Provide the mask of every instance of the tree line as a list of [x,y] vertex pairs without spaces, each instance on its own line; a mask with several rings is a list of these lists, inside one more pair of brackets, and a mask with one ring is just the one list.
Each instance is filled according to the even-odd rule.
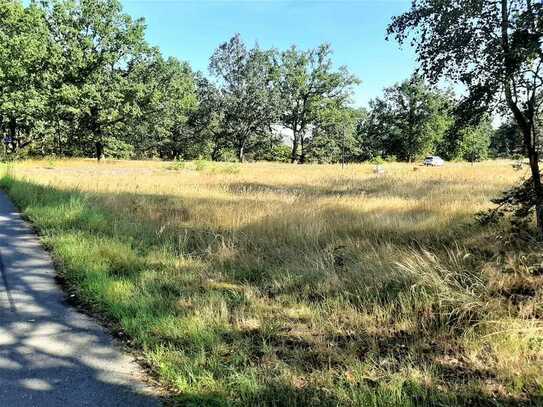
[[427,154],[439,154],[448,159],[478,160],[492,156],[509,156],[522,150],[517,125],[506,125],[494,132],[488,115],[481,115],[477,121],[466,123],[458,101],[452,92],[440,90],[416,75],[385,90],[382,96],[371,101],[369,109],[355,108],[352,99],[354,88],[361,82],[345,67],[334,68],[331,47],[327,44],[306,51],[293,46],[286,50],[263,49],[257,45],[249,47],[238,34],[218,47],[210,57],[209,76],[194,71],[187,62],[165,57],[145,40],[145,22],[125,14],[118,0],[34,0],[27,6],[16,0],[4,0],[0,5],[0,129],[4,156],[66,156],[136,158],[239,160],[274,160],[303,163],[316,162],[362,161],[381,158],[414,161]]

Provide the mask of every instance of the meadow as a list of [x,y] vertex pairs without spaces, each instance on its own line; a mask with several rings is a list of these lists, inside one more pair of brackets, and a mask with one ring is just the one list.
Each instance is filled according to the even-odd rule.
[[55,161],[25,161],[6,167],[1,186],[35,226],[54,257],[67,290],[92,311],[103,316],[144,359],[148,367],[171,392],[179,405],[258,405],[289,406],[316,405],[410,406],[421,405],[536,405],[543,402],[543,245],[510,231],[506,223],[484,227],[476,222],[475,214],[492,206],[489,201],[527,174],[525,170],[516,171],[509,161],[491,161],[475,164],[451,163],[442,168],[425,168],[410,164],[386,163],[384,175],[374,174],[372,165],[296,165],[265,163],[225,164],[203,162],[177,163],[122,161],[59,160]]

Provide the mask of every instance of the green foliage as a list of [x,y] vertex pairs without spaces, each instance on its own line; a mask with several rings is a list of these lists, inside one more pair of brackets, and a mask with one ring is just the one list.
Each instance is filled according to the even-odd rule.
[[166,166],[166,169],[174,171],[188,170],[191,171],[203,172],[213,174],[235,174],[239,173],[240,169],[239,165],[232,163],[216,163],[206,160],[200,159],[193,161],[177,161],[171,164]]
[[471,126],[461,130],[460,135],[461,140],[457,154],[458,158],[471,162],[480,161],[488,158],[489,152],[490,138],[493,131],[490,121],[488,119],[477,126]]
[[107,155],[119,158],[180,155],[183,145],[187,140],[188,116],[197,103],[194,77],[189,66],[174,59],[165,60],[144,41],[144,20],[134,20],[122,11],[121,3],[116,0],[86,0],[79,2],[59,0],[43,0],[24,7],[18,2],[1,2],[0,7],[0,102],[0,132],[11,155],[20,155],[18,150],[26,148],[31,155],[88,156],[100,157]]
[[271,145],[263,145],[251,155],[254,161],[270,161],[285,162],[290,162],[291,156],[291,148],[285,144],[279,143],[271,143]]
[[197,171],[202,171],[208,168],[209,164],[209,162],[205,160],[198,160],[194,162],[194,169]]
[[49,91],[56,74],[49,66],[50,60],[58,55],[52,47],[47,26],[44,20],[42,10],[36,5],[25,7],[18,1],[1,1],[0,7],[0,138],[6,148],[6,152],[16,156],[20,155],[19,150],[34,142],[41,140],[46,136],[43,123],[47,116],[47,108],[50,102],[49,97]]
[[532,179],[527,179],[522,181],[520,185],[511,188],[503,193],[501,197],[491,200],[497,206],[479,214],[479,221],[484,224],[495,223],[504,216],[511,214],[513,223],[517,224],[521,223],[529,225],[531,222],[532,215],[537,202],[532,186]]
[[59,75],[54,96],[55,116],[69,117],[71,123],[77,130],[78,143],[82,143],[89,149],[95,149],[95,156],[100,159],[110,138],[115,138],[120,126],[131,119],[136,120],[143,115],[143,100],[146,96],[146,85],[137,80],[137,73],[150,51],[144,39],[144,20],[134,20],[123,12],[120,2],[116,0],[87,0],[80,3],[61,1],[48,1],[42,2],[47,24],[55,35],[54,44],[59,56],[54,63]]
[[357,123],[365,115],[365,110],[356,110],[347,106],[343,106],[335,101],[329,101],[323,109],[319,112],[314,125],[311,131],[311,137],[306,137],[304,146],[305,150],[304,157],[304,161],[311,162],[327,163],[348,162],[356,161],[359,147],[355,135]]
[[542,25],[543,3],[539,1],[526,0],[502,0],[498,1],[476,0],[465,2],[450,0],[419,0],[412,3],[411,8],[401,15],[394,18],[388,29],[388,35],[394,35],[400,43],[409,42],[415,47],[422,71],[433,83],[445,79],[463,84],[467,91],[458,111],[464,112],[464,119],[469,125],[472,118],[476,121],[488,112],[489,106],[499,108],[503,112],[512,115],[522,135],[524,151],[530,163],[533,191],[536,198],[536,211],[539,234],[543,236],[543,186],[539,165],[541,144],[539,126],[542,109],[543,82],[541,78],[543,71],[543,55],[541,44],[543,37]]
[[[344,115],[348,109],[353,86],[359,83],[358,79],[349,72],[346,67],[340,67],[337,71],[333,71],[331,58],[332,50],[329,44],[323,44],[317,48],[305,51],[301,51],[294,46],[281,54],[281,74],[279,82],[281,97],[281,122],[283,126],[291,130],[293,134],[293,140],[291,160],[303,162],[307,159],[307,155],[312,154],[320,162],[325,157],[337,162],[337,145],[335,159],[329,156],[334,152],[315,153],[315,145],[327,145],[326,141],[332,141],[337,138],[338,132],[346,131],[352,123],[338,126],[338,118],[336,114]],[[327,127],[326,131],[321,131],[318,136],[319,140],[311,140],[316,134],[315,128],[323,126]],[[313,141],[313,152],[308,154],[308,144]],[[336,128],[330,130],[330,125]]]
[[279,74],[278,65],[273,51],[262,50],[258,47],[248,49],[238,34],[222,45],[215,51],[210,60],[210,71],[218,80],[217,96],[221,97],[219,102],[214,101],[214,106],[220,110],[220,114],[215,113],[221,137],[227,145],[236,150],[239,161],[243,161],[247,152],[253,150],[259,145],[268,141],[274,142],[271,127],[277,119],[279,114],[279,94],[275,85]]
[[507,123],[503,123],[499,128],[495,130],[491,136],[490,147],[491,154],[495,157],[510,158],[514,158],[515,156],[522,155],[523,149],[523,142],[521,133],[517,125],[513,122],[509,122]]
[[369,161],[371,164],[380,165],[385,163],[387,161],[381,157],[382,156],[378,156],[380,155],[372,157]]
[[133,157],[134,153],[134,149],[133,145],[118,139],[112,138],[108,138],[107,143],[104,148],[104,156],[108,158],[119,159],[129,159]]
[[390,155],[385,157],[385,161],[389,163],[396,162],[398,161],[397,157],[394,155]]
[[[331,45],[323,44],[313,49],[303,50],[293,46],[283,52],[273,49],[249,48],[238,34],[218,47],[211,57],[209,69],[212,80],[192,71],[189,64],[173,58],[165,58],[145,41],[145,22],[126,15],[119,0],[44,0],[32,2],[26,7],[16,0],[0,3],[0,136],[5,142],[4,154],[10,157],[69,156],[128,158],[159,158],[167,160],[195,160],[199,158],[216,161],[266,160],[328,163],[362,161],[378,156],[394,157],[402,161],[412,161],[435,151],[446,157],[485,158],[475,136],[450,130],[453,121],[459,121],[460,116],[453,117],[454,103],[451,93],[438,91],[417,76],[385,90],[383,97],[371,102],[371,111],[353,109],[351,97],[358,80],[344,67],[334,68]],[[513,133],[505,128],[492,138],[493,154],[502,156],[518,150]],[[288,157],[277,127],[291,131],[292,144]]]
[[174,58],[165,59],[158,54],[154,53],[134,72],[134,80],[145,86],[145,93],[140,101],[143,117],[132,117],[123,130],[124,139],[134,145],[138,157],[159,157],[163,159],[192,159],[207,153],[205,140],[201,138],[191,120],[198,107],[198,94],[196,78],[189,65]]
[[270,161],[289,162],[289,161],[291,157],[291,149],[287,146],[283,144],[279,144],[281,145],[274,146],[272,153],[268,159]]
[[382,98],[378,98],[370,102],[370,112],[368,117],[358,129],[358,138],[362,144],[361,153],[363,159],[370,159],[376,155],[385,156],[394,156],[403,161],[414,161],[424,156],[435,152],[438,146],[453,123],[452,109],[454,102],[450,93],[437,90],[432,88],[418,76],[414,76],[408,80],[386,89]]
[[187,163],[184,161],[176,161],[166,166],[166,169],[176,171],[183,170],[187,168]]

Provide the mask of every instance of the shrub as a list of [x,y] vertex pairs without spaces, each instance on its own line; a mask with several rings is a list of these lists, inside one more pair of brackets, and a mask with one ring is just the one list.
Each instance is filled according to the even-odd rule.
[[396,155],[390,155],[386,156],[384,160],[389,163],[395,162],[399,161],[398,160]]
[[132,145],[120,140],[114,138],[110,138],[107,142],[104,148],[104,156],[109,158],[116,159],[129,159],[133,157],[134,153],[134,148]]
[[379,165],[385,163],[385,160],[380,156],[374,156],[369,162],[372,164]]
[[197,171],[203,171],[210,167],[210,162],[209,162],[206,160],[200,160],[202,159],[194,161],[194,169]]

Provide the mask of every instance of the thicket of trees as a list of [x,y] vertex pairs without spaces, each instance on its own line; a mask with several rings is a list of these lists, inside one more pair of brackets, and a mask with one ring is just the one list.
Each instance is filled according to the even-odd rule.
[[44,155],[128,158],[192,159],[198,157],[216,160],[277,160],[302,163],[311,162],[361,161],[378,157],[411,161],[433,152],[447,159],[479,160],[490,156],[510,156],[523,150],[517,125],[506,124],[494,131],[487,116],[482,115],[475,121],[465,122],[452,92],[439,90],[417,75],[387,89],[382,96],[372,101],[369,109],[354,109],[352,102],[353,89],[360,81],[344,67],[334,68],[331,47],[325,44],[311,50],[301,50],[295,46],[283,51],[250,47],[237,35],[218,47],[210,58],[209,76],[194,72],[188,63],[164,56],[145,41],[145,23],[125,15],[118,0],[35,0],[25,7],[19,0],[0,1],[0,132],[3,142],[3,153],[8,156]]

